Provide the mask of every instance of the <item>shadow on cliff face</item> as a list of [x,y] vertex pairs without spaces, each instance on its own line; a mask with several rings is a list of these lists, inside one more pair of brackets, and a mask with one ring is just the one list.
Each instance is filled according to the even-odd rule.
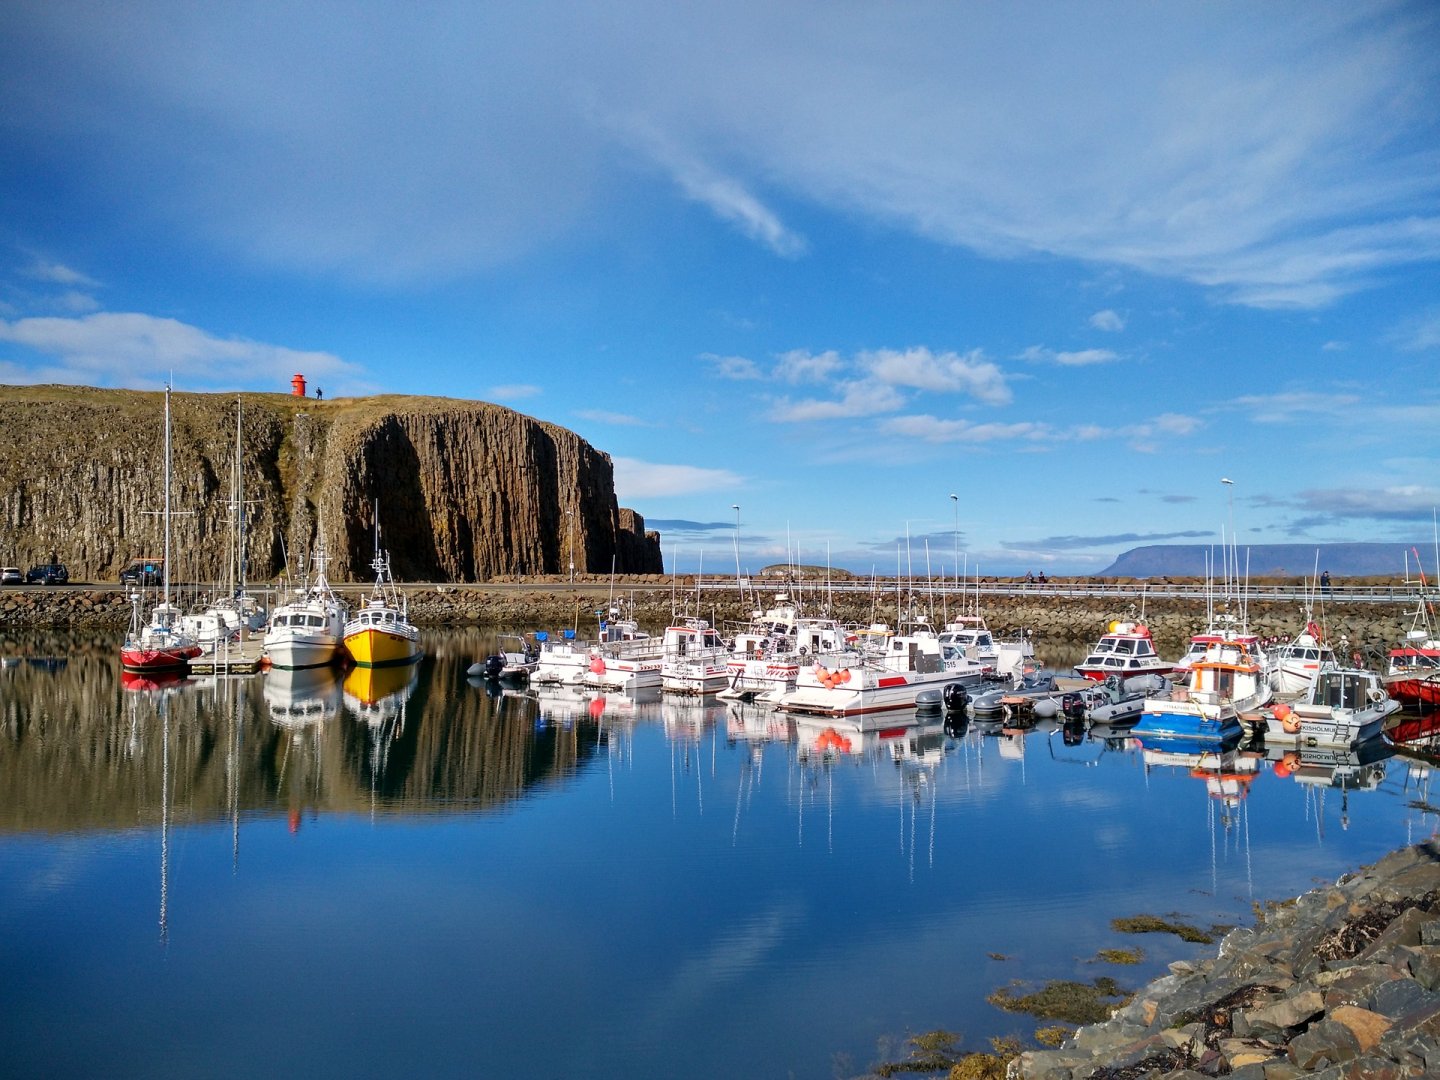
[[[374,530],[374,508],[378,502],[382,546],[390,552],[397,581],[448,580],[450,572],[442,568],[442,560],[422,485],[420,458],[406,430],[394,415],[382,421],[363,445],[356,484],[362,505],[346,507],[348,555],[356,577],[363,577],[373,558]],[[473,559],[468,538],[461,538],[461,580],[473,579]]]

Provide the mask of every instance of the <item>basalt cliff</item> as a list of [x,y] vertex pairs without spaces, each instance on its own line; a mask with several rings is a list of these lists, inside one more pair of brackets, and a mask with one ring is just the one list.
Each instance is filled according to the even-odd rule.
[[[364,580],[371,576],[376,516],[398,580],[472,582],[518,575],[663,572],[658,533],[646,533],[640,515],[616,505],[611,458],[568,430],[486,402],[392,396],[322,401],[276,394],[173,394],[172,398],[171,543],[173,578],[198,582],[227,580],[240,518],[248,580],[271,581],[289,564],[294,570],[323,538],[332,580]],[[0,561],[22,567],[56,558],[68,566],[73,581],[113,581],[129,560],[163,553],[164,394],[39,385],[0,388]],[[237,445],[241,487],[236,498]]]

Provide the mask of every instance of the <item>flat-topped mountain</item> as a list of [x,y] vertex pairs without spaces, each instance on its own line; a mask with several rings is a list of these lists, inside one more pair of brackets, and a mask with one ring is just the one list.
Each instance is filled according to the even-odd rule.
[[[218,581],[225,578],[235,521],[231,480],[238,439],[246,523],[244,545],[249,580],[270,580],[282,571],[288,554],[305,556],[323,536],[333,580],[365,580],[370,574],[377,506],[382,540],[400,580],[479,581],[502,576],[569,573],[662,573],[659,534],[645,532],[641,516],[616,504],[612,460],[573,432],[490,403],[398,395],[324,401],[278,394],[173,394],[172,399],[172,574],[177,580]],[[63,386],[0,387],[0,561],[24,567],[56,556],[77,580],[112,580],[132,558],[158,556],[163,550],[164,393]]]
[[[1406,570],[1408,553],[1411,572],[1415,572],[1417,550],[1424,558],[1424,565],[1433,567],[1433,548],[1425,544],[1387,543],[1358,543],[1241,545],[1238,551],[1238,565],[1241,573],[1251,577],[1292,576],[1314,576],[1317,570],[1322,571],[1328,570],[1332,577],[1355,576],[1371,577],[1392,575],[1398,579]],[[1146,578],[1163,576],[1204,578],[1209,568],[1217,578],[1221,574],[1225,559],[1220,548],[1207,545],[1151,545],[1127,550],[1096,576]]]

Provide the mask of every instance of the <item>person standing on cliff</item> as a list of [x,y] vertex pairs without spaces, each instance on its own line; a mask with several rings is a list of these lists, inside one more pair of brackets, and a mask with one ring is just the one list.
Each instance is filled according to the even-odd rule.
[[323,399],[323,390],[317,386],[316,389],[316,399],[318,400]]

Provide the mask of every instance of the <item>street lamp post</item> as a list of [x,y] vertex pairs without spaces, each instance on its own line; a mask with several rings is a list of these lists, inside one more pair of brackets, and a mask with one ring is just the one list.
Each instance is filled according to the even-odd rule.
[[573,586],[575,579],[574,520],[574,510],[567,510],[567,546],[569,554],[569,572],[570,582]]
[[1238,550],[1234,534],[1233,491],[1234,481],[1226,477],[1222,477],[1220,482],[1225,486],[1227,494],[1228,524],[1230,537],[1228,550],[1222,543],[1222,556],[1225,560],[1226,572],[1226,584],[1227,596],[1231,590],[1232,576],[1238,592]]
[[740,506],[732,503],[732,508],[735,512],[735,525],[732,539],[735,557],[737,584],[737,593],[743,602],[743,588],[741,584],[741,575],[740,560],[738,550],[738,532],[740,524]]
[[954,512],[954,549],[955,561],[954,565],[956,578],[957,588],[960,586],[960,566],[959,547],[958,524],[958,495],[952,492],[949,497],[952,501]]

